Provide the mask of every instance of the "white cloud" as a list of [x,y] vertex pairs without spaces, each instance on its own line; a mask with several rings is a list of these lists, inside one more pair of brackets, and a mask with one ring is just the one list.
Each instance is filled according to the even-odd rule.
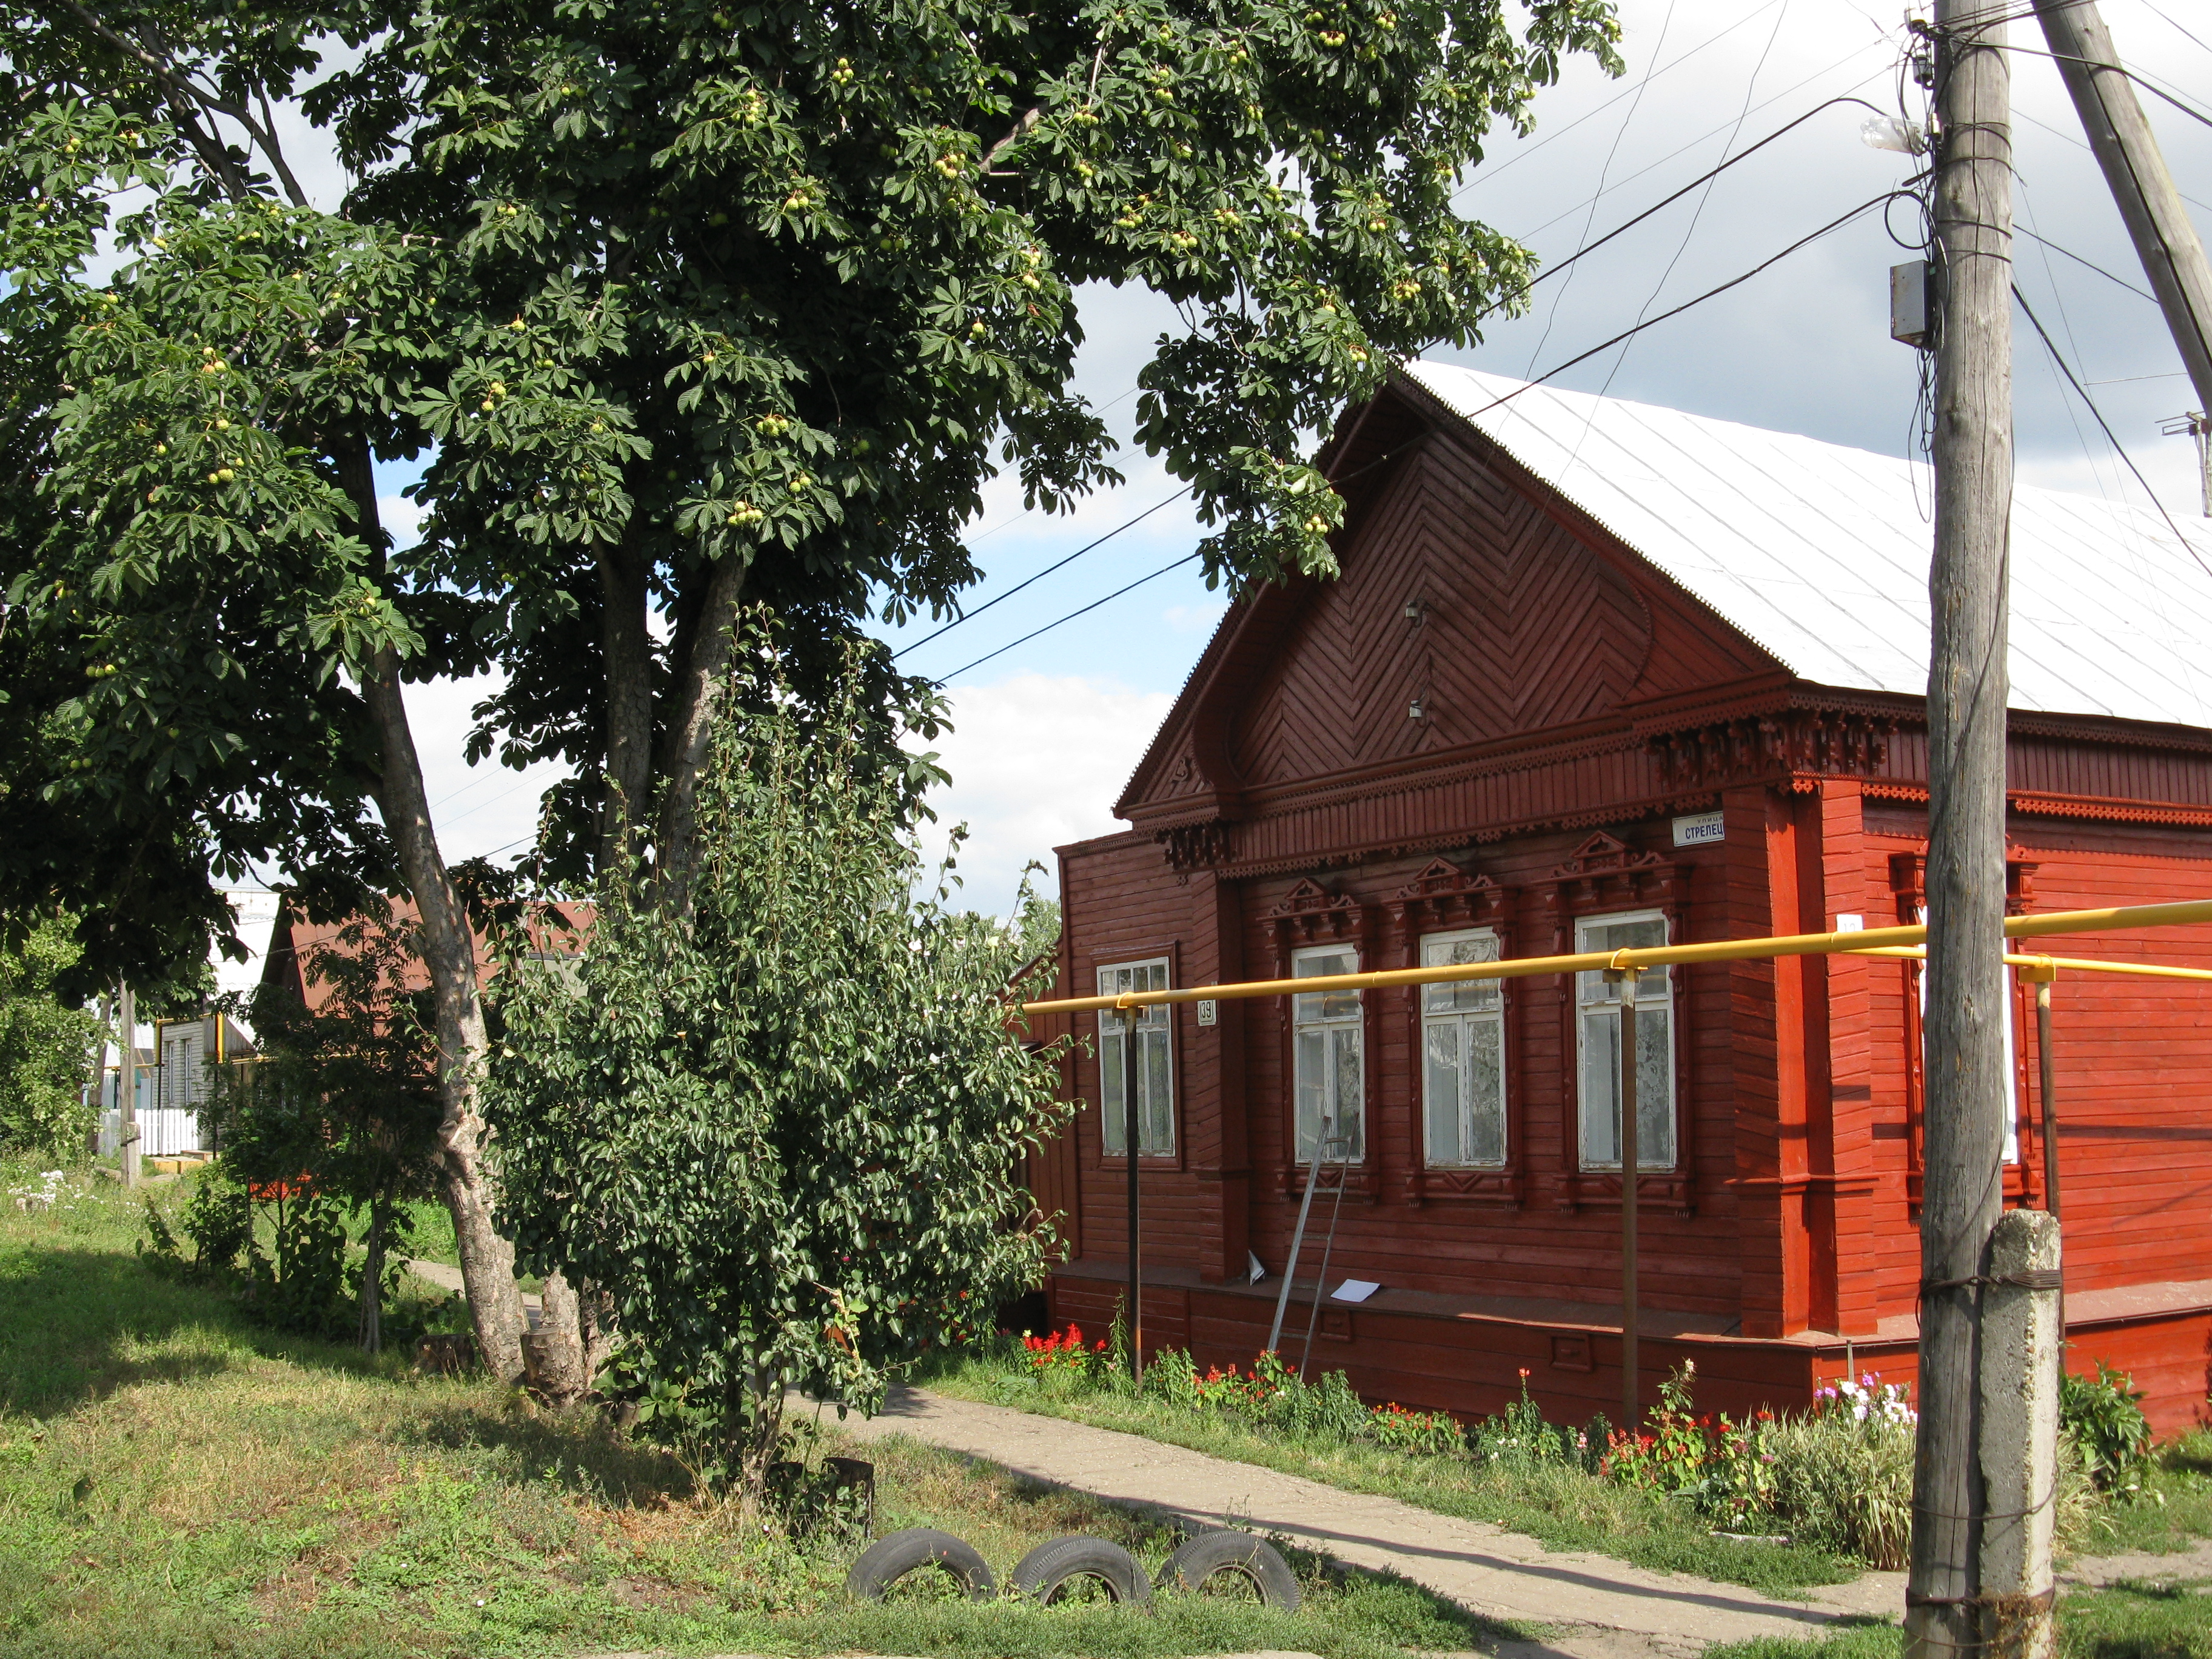
[[937,743],[940,762],[953,779],[931,798],[939,821],[923,837],[931,857],[940,856],[951,827],[964,820],[973,834],[959,856],[964,906],[995,914],[1010,914],[1024,864],[1033,858],[1047,866],[1038,890],[1057,891],[1053,847],[1123,829],[1110,810],[1172,704],[1170,692],[1139,690],[1109,679],[1024,673],[988,685],[957,687],[951,693],[955,729]]
[[501,863],[526,849],[536,834],[541,795],[568,770],[557,763],[539,763],[520,772],[501,765],[495,752],[471,768],[465,755],[466,736],[475,725],[472,707],[497,691],[502,681],[495,674],[405,687],[404,695],[441,848],[449,863],[503,850]]

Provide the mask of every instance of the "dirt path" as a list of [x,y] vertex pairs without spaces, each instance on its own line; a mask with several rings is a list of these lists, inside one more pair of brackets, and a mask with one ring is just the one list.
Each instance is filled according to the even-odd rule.
[[1497,1528],[1121,1433],[1002,1407],[898,1389],[878,1419],[842,1422],[842,1431],[864,1440],[902,1434],[988,1461],[1042,1481],[1212,1524],[1236,1524],[1286,1535],[1316,1552],[1358,1566],[1389,1570],[1478,1613],[1548,1630],[1547,1641],[1508,1645],[1509,1658],[1634,1659],[1697,1654],[1708,1645],[1766,1637],[1808,1638],[1840,1616],[1900,1613],[1904,1576],[1873,1573],[1852,1583],[1809,1592],[1803,1601],[1779,1601],[1741,1587],[1639,1568],[1609,1556],[1551,1552],[1535,1540]]

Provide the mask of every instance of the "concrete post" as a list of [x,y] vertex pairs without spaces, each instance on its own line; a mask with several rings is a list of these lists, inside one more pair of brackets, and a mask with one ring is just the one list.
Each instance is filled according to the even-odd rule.
[[2060,1308],[2061,1227],[2057,1215],[2023,1208],[2006,1212],[1992,1232],[1988,1281],[1983,1288],[1979,1454],[1987,1510],[1980,1547],[1979,1576],[1986,1626],[1984,1652],[1995,1659],[2049,1659],[2055,1650],[2052,1565],[2062,1345]]

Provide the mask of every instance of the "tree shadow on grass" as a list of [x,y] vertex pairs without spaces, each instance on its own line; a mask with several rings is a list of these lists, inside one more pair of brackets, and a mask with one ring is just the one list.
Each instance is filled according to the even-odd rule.
[[224,1285],[160,1274],[135,1257],[95,1248],[45,1247],[0,1255],[0,1411],[47,1417],[67,1413],[139,1382],[184,1381],[221,1374],[248,1358],[283,1359],[321,1369],[372,1373],[389,1366],[349,1349],[256,1326],[247,1321]]
[[520,1482],[551,1484],[615,1505],[641,1507],[690,1501],[700,1492],[696,1478],[680,1459],[665,1449],[628,1437],[609,1427],[595,1407],[586,1406],[567,1413],[530,1414],[457,1403],[406,1421],[399,1433],[410,1443],[443,1450],[486,1449],[493,1453],[503,1475]]

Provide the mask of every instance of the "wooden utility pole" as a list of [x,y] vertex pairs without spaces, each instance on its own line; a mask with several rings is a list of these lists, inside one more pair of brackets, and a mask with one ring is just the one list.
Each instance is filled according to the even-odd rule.
[[1987,1644],[1980,1553],[1988,1505],[1980,1461],[1981,1299],[1993,1231],[2002,1213],[2003,1144],[2009,1091],[2004,1059],[2005,748],[2008,692],[2007,559],[2012,486],[2010,142],[2004,0],[1940,0],[1933,28],[1938,115],[1933,213],[1940,295],[1933,449],[1936,483],[1929,696],[1928,1006],[1924,1025],[1925,1125],[1918,1363],[1920,1403],[1905,1628],[1907,1659],[1948,1659]]
[[119,988],[118,1096],[118,1147],[119,1171],[124,1186],[135,1188],[140,1179],[139,1132],[136,1108],[139,1072],[135,1039],[136,1022],[135,994],[126,982]]
[[2212,267],[2169,173],[2135,89],[2124,72],[2094,0],[2035,0],[2044,33],[2193,384],[2202,413],[2212,411]]

